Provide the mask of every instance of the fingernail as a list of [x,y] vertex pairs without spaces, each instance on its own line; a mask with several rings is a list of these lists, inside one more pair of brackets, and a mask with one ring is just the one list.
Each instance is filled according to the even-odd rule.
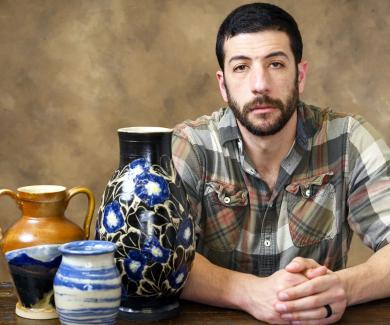
[[287,306],[284,304],[278,303],[275,305],[275,309],[279,312],[282,312],[287,311]]
[[283,292],[280,292],[278,295],[279,299],[282,300],[288,300],[288,298],[289,298],[287,293]]

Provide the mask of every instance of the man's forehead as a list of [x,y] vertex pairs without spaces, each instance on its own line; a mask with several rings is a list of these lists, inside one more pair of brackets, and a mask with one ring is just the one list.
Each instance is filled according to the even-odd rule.
[[268,30],[254,33],[242,33],[226,39],[224,45],[225,59],[229,60],[229,57],[248,54],[248,55],[255,54],[266,56],[271,52],[284,52],[288,58],[293,55],[291,50],[289,37],[286,33],[281,31]]

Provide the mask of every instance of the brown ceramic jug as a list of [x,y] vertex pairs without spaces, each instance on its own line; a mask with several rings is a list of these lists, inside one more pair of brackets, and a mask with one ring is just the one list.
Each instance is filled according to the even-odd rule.
[[[89,239],[90,225],[92,220],[95,204],[93,193],[89,189],[82,187],[75,187],[67,190],[64,186],[52,185],[33,185],[18,188],[17,192],[7,189],[0,190],[0,195],[7,195],[15,200],[22,212],[21,218],[8,229],[3,235],[1,246],[4,253],[13,250],[21,248],[45,244],[60,244],[78,240]],[[84,222],[83,229],[69,220],[65,218],[64,213],[71,198],[80,193],[84,193],[88,199],[88,210]]]

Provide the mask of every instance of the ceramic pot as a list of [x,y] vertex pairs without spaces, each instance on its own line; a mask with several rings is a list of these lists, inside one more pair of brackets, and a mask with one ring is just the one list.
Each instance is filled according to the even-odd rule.
[[49,245],[41,245],[22,248],[6,252],[5,255],[11,275],[18,293],[19,301],[16,307],[16,311],[19,316],[32,319],[50,319],[58,317],[55,308],[53,290],[53,280],[56,272],[60,264],[62,255],[59,250],[59,244],[53,244]]
[[[8,189],[0,190],[0,195],[7,195],[14,199],[21,210],[22,215],[4,234],[1,244],[2,251],[6,254],[25,248],[43,245],[61,244],[76,240],[88,239],[95,203],[94,197],[91,191],[82,187],[77,187],[67,190],[64,186],[50,185],[35,185],[18,188],[16,193]],[[16,306],[16,314],[26,318],[37,318],[38,314],[36,308],[40,309],[42,305],[46,303],[47,295],[43,296],[36,296],[33,301],[24,299],[25,284],[19,287],[21,282],[14,278],[14,283],[19,300]],[[64,212],[71,198],[80,193],[86,194],[88,198],[88,211],[85,218],[83,229],[64,217]],[[35,284],[34,275],[30,266],[34,264],[30,259],[17,264],[18,272],[22,272],[23,266],[27,267],[23,276],[27,277],[32,276],[31,282]],[[38,257],[40,261],[47,261],[52,255]],[[14,267],[10,265],[11,277],[15,275]],[[42,254],[49,253],[50,250],[42,250]],[[29,280],[24,280],[23,283],[29,282]],[[54,310],[53,305],[50,309]]]
[[173,165],[171,155],[171,129],[147,127],[119,128],[120,156],[120,165],[109,181],[102,198],[96,229],[96,238],[116,243],[115,261],[121,275],[122,285],[122,296],[119,316],[122,318],[133,319],[163,319],[175,316],[179,310],[178,299],[190,271],[195,252],[193,219],[189,212],[188,201],[180,178]]
[[113,254],[115,250],[115,244],[107,241],[76,241],[62,245],[59,249],[63,255],[62,261],[54,279],[54,288],[56,305],[57,311],[60,317],[61,324],[114,324],[118,313],[118,309],[120,302],[121,292],[120,277],[114,261]]

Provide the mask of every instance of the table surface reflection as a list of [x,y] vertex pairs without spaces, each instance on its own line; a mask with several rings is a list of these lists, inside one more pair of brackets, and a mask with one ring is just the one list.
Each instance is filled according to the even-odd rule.
[[[155,322],[147,321],[133,321],[118,319],[116,324],[160,324],[173,325],[177,324],[184,325],[230,325],[235,324],[240,325],[265,324],[254,319],[249,315],[240,311],[214,307],[204,305],[185,301],[181,301],[181,311],[180,315],[173,319]],[[384,299],[348,308],[343,317],[337,324],[343,324],[390,325],[390,299]],[[12,286],[8,283],[0,283],[0,324],[9,325],[13,324],[24,325],[45,325],[60,324],[59,319],[51,320],[32,320],[26,319],[16,316],[14,312],[16,299]]]

